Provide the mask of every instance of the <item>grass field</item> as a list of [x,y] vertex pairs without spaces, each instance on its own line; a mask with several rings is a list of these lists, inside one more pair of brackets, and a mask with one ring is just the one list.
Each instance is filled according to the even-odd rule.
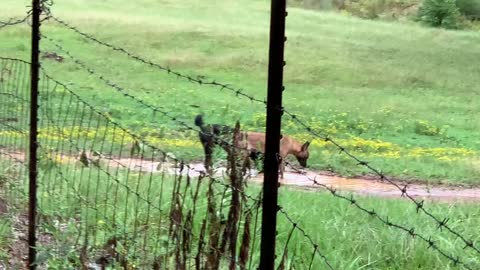
[[[370,161],[388,175],[405,179],[473,185],[479,184],[480,156],[478,90],[480,69],[480,34],[476,32],[437,30],[406,24],[366,21],[333,13],[324,13],[291,8],[288,17],[285,90],[285,105],[321,133],[330,135],[357,155]],[[206,0],[164,1],[142,0],[133,2],[114,0],[97,1],[74,0],[55,3],[52,13],[82,30],[151,60],[193,76],[200,74],[215,80],[230,83],[261,99],[265,96],[268,40],[268,1],[221,1]],[[280,191],[280,205],[309,234],[336,269],[456,269],[451,263],[419,240],[384,224],[331,195],[285,188]],[[249,130],[264,130],[264,107],[215,88],[191,83],[138,63],[119,53],[99,46],[52,22],[45,22],[42,32],[97,72],[148,103],[164,108],[177,118],[192,124],[195,115],[203,111],[208,122],[231,124],[238,120]],[[69,253],[80,223],[94,235],[92,246],[99,246],[112,230],[111,220],[118,214],[122,233],[134,231],[137,217],[165,218],[131,195],[117,182],[99,172],[62,164],[56,169],[64,172],[70,182],[58,177],[47,162],[41,163],[40,200],[42,229],[56,237],[55,249],[40,250],[43,259],[60,268],[67,259],[78,258],[78,251]],[[67,85],[99,110],[155,145],[174,153],[177,157],[189,160],[202,159],[202,150],[194,132],[184,132],[177,124],[123,96],[78,66],[47,39],[42,39],[43,52],[55,52],[66,58],[61,64],[44,58],[43,65],[47,72]],[[464,243],[442,230],[429,218],[416,212],[415,206],[404,201],[362,197],[358,200],[367,209],[374,209],[378,214],[434,240],[447,254],[454,254],[475,269],[479,265],[478,254],[464,248]],[[74,117],[74,111],[64,100],[66,89],[58,88],[44,96],[42,115],[63,116],[51,123],[42,119],[40,134],[43,147],[64,145],[57,128],[83,146],[95,143],[100,133],[111,139],[100,148],[115,148],[115,136],[105,120],[90,123],[90,128],[100,123],[101,128],[84,130],[73,121],[60,125],[67,111]],[[470,239],[477,239],[480,211],[475,203],[425,203],[436,216],[449,218],[449,225]],[[331,146],[319,140],[313,140],[310,165],[317,169],[328,169],[344,175],[355,175],[367,173]],[[169,194],[173,186],[156,175],[146,182],[147,175],[117,171],[116,179],[168,212],[170,205],[161,203],[161,194]],[[29,28],[23,26],[0,29],[0,55],[29,59]],[[312,250],[308,241],[297,232],[292,237],[288,250],[295,252],[297,269],[306,269]],[[3,0],[0,6],[0,17],[22,16],[27,3],[11,0]],[[7,259],[12,219],[2,219],[0,226],[0,260]],[[283,131],[304,141],[314,138],[286,116],[283,122]],[[278,254],[293,226],[279,213]],[[10,131],[0,134],[1,141],[23,147],[24,135]],[[0,175],[6,175],[10,164],[0,162]],[[120,186],[118,200],[105,195]],[[257,194],[260,186],[250,185],[247,192]],[[313,269],[323,269],[321,259],[317,257]],[[42,149],[42,161],[48,161],[48,149]],[[199,215],[205,211],[206,201],[200,201]],[[66,142],[65,149],[77,154],[77,150]],[[152,245],[146,237],[137,244]],[[194,229],[197,236],[200,225],[195,221]],[[151,221],[151,229],[157,229],[155,221]],[[58,224],[65,225],[62,231],[57,231]],[[258,251],[253,259],[258,262]]]
[[[156,255],[165,253],[174,247],[170,241],[170,246],[163,246],[167,238],[171,206],[172,191],[176,182],[172,176],[162,177],[161,173],[152,174],[103,168],[98,171],[95,167],[87,168],[72,164],[62,165],[50,159],[40,165],[39,215],[42,224],[38,231],[41,240],[46,238],[42,235],[49,235],[56,242],[42,240],[39,249],[39,261],[50,269],[63,269],[67,265],[78,265],[83,236],[88,233],[89,256],[92,262],[109,238],[116,235],[122,244],[117,246],[118,252],[125,255],[134,269],[147,269]],[[412,238],[406,233],[392,227],[387,227],[377,220],[351,206],[349,202],[336,199],[327,193],[303,191],[288,188],[281,190],[279,204],[300,228],[304,229],[335,269],[457,269],[450,262],[417,238]],[[438,230],[436,224],[423,214],[417,214],[414,206],[402,200],[387,200],[357,196],[358,203],[370,210],[375,209],[377,214],[393,223],[404,226],[427,238],[431,238],[442,251],[459,259],[474,269],[480,262],[474,252],[469,249],[463,249],[464,243],[444,230]],[[424,206],[436,216],[450,218],[449,225],[468,238],[475,239],[480,213],[477,205],[465,203],[442,203],[434,204],[427,202]],[[299,230],[295,230],[288,245],[287,267],[295,263],[295,269],[308,269],[313,249],[312,244]],[[192,230],[196,242],[207,207],[207,181],[203,180],[198,197]],[[0,244],[0,262],[9,256],[8,249],[12,235],[12,228],[8,228],[10,222],[18,222],[15,216],[10,220],[7,215],[2,217],[2,240]],[[292,225],[280,212],[278,218],[277,254],[282,254]],[[226,203],[221,207],[221,201],[229,201],[229,196],[222,199],[223,186],[214,182],[213,187],[217,204],[218,218],[226,218],[228,207]],[[193,177],[189,189],[183,180],[181,185],[184,214],[193,206],[190,191],[194,191],[197,181]],[[252,233],[251,258],[254,267],[259,262],[259,235],[253,239],[253,220],[251,226]],[[261,188],[257,184],[250,184],[246,192],[255,198]],[[323,260],[317,254],[312,269],[324,269]],[[12,163],[0,162],[0,170],[6,175]],[[129,235],[137,235],[124,245],[121,239]],[[9,194],[18,200],[23,197],[16,191]],[[116,177],[107,177],[103,170],[111,171]],[[191,254],[196,254],[196,243]],[[108,269],[123,269],[118,266]],[[133,190],[141,196],[134,196]],[[129,192],[125,185],[132,187]]]
[[[334,266],[335,269],[450,269],[451,263],[433,251],[427,249],[427,245],[395,229],[387,227],[365,214],[361,214],[347,202],[341,202],[325,193],[300,192],[296,190],[285,190],[281,192],[280,205],[298,222],[298,226],[305,229],[322,252]],[[380,215],[388,216],[391,222],[415,228],[417,233],[438,239],[436,243],[445,251],[454,254],[462,254],[461,259],[474,267],[480,263],[472,252],[463,250],[463,244],[458,240],[453,240],[451,236],[444,232],[439,232],[433,222],[426,218],[416,214],[415,207],[403,201],[397,200],[384,201],[373,198],[362,198],[361,203],[366,207],[376,209]],[[455,221],[450,224],[467,235],[476,235],[476,226],[480,213],[475,204],[448,204],[428,205],[435,215],[446,216]],[[134,196],[130,195],[130,203],[140,208],[135,210],[120,204],[113,208],[106,200],[104,210],[107,216],[103,216],[103,204],[99,204],[100,215],[91,210],[86,221],[87,225],[107,222],[104,226],[98,226],[98,245],[104,238],[103,233],[108,231],[110,218],[115,212],[121,225],[125,211],[129,226],[127,230],[132,230],[135,215],[144,216],[147,208],[142,201],[135,203]],[[312,245],[299,231],[295,231],[288,247],[292,259],[287,260],[287,265],[294,263],[301,269],[305,269],[313,250]],[[55,199],[45,199],[47,207],[54,213],[73,213],[79,207],[72,194],[64,199],[60,193]],[[288,234],[293,225],[279,213],[278,254],[282,254]],[[164,211],[170,209],[167,203],[172,187],[167,177],[162,190],[159,177],[155,176],[151,189],[155,195],[163,190],[165,203],[161,207]],[[198,217],[203,217],[202,213],[206,210],[206,200],[204,196],[197,204]],[[100,190],[107,187],[113,190],[116,185],[103,178]],[[253,265],[259,262],[259,246],[253,249]],[[324,265],[320,257],[314,260],[314,269],[323,269]],[[259,186],[251,185],[248,192],[254,196],[259,193]],[[96,185],[96,178],[83,182],[83,188]],[[151,209],[152,217],[150,232],[155,229],[155,211]],[[129,197],[120,189],[118,203]],[[146,181],[139,188],[141,193],[147,195]],[[200,218],[194,226],[196,236],[200,227]],[[69,211],[63,211],[58,208],[60,200],[63,209]],[[154,203],[158,197],[151,194]],[[90,195],[92,203],[94,195],[91,190]],[[217,185],[216,190],[222,191],[222,187]],[[131,180],[132,186],[136,179],[133,176]],[[66,185],[63,190],[69,190]],[[305,205],[312,206],[307,209]],[[135,250],[134,246],[129,249]]]
[[[479,59],[480,34],[476,32],[440,30],[405,24],[367,21],[335,14],[291,8],[287,26],[285,106],[323,134],[329,134],[355,153],[386,173],[398,178],[458,184],[478,184],[480,141],[477,136],[480,125],[477,101],[480,68],[475,64]],[[207,78],[229,83],[261,99],[265,96],[267,67],[268,31],[268,1],[157,1],[143,0],[134,4],[114,0],[90,2],[77,0],[54,4],[53,13],[83,31],[156,62],[192,76],[203,75]],[[43,32],[99,74],[95,77],[87,73],[47,39],[42,39],[42,51],[58,53],[66,58],[64,64],[47,59],[43,63],[46,70],[62,82],[71,83],[73,89],[102,110],[137,132],[165,141],[161,146],[171,150],[186,159],[202,159],[202,153],[195,134],[182,132],[175,123],[137,104],[105,85],[98,77],[104,76],[148,103],[164,108],[180,119],[192,124],[196,113],[205,113],[207,122],[232,124],[238,119],[248,130],[264,130],[264,107],[217,88],[193,84],[144,65],[116,52],[100,46],[52,22],[45,22]],[[311,168],[332,170],[344,175],[358,175],[368,173],[332,147],[316,139],[311,150]],[[2,55],[29,59],[29,29],[24,26],[4,29],[0,33]],[[307,141],[315,139],[286,116],[283,121],[283,132]],[[18,1],[4,0],[0,13],[2,17],[21,16],[26,9]]]

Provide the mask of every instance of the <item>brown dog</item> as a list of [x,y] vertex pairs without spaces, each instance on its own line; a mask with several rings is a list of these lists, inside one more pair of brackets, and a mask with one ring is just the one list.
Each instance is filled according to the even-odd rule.
[[[204,124],[202,115],[197,115],[195,119],[195,125],[200,127],[199,137],[204,149],[205,155],[205,168],[211,172],[212,156],[214,146],[219,144],[227,153],[232,146],[229,142],[234,130],[228,126],[215,124],[209,125]],[[258,132],[240,132],[235,140],[235,147],[241,150],[245,159],[244,162],[244,170],[247,166],[250,170],[250,159],[257,161],[259,156],[258,153],[265,153],[265,134]],[[288,136],[282,136],[280,143],[280,156],[282,160],[280,167],[280,176],[282,180],[285,169],[285,164],[284,159],[290,154],[295,156],[302,167],[306,167],[309,156],[309,152],[308,149],[310,142],[300,143]]]
[[[289,154],[294,155],[302,167],[306,167],[309,154],[308,148],[310,144],[308,141],[302,144],[292,138],[288,136],[283,136],[280,142],[280,156],[282,160],[280,167],[280,178],[283,179],[283,174],[285,170],[285,164],[284,160]],[[265,153],[265,134],[257,132],[244,132],[244,137],[247,141],[247,147],[250,152],[259,151],[257,152]],[[252,157],[252,155],[249,156]]]

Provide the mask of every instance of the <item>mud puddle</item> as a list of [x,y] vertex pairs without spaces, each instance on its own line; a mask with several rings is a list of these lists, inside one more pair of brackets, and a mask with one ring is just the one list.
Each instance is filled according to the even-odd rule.
[[[284,185],[300,187],[311,189],[325,189],[314,184],[313,179],[317,182],[340,191],[345,191],[370,196],[375,196],[389,198],[401,198],[401,192],[398,188],[387,182],[383,182],[379,180],[372,179],[352,178],[345,178],[334,176],[324,175],[309,171],[304,174],[300,174],[293,171],[286,171],[284,174]],[[407,184],[407,191],[410,196],[422,199],[441,201],[475,201],[480,202],[480,188],[460,188],[435,185]],[[259,175],[254,179],[261,182],[263,175]],[[397,182],[402,188],[406,183]]]
[[[305,171],[303,173],[287,168],[284,174],[283,185],[291,187],[312,190],[325,190],[324,188],[314,184],[313,179],[317,182],[340,191],[351,192],[363,195],[390,198],[400,198],[401,192],[394,186],[388,183],[373,179],[351,178],[345,178],[323,174],[312,171]],[[467,188],[420,184],[407,184],[407,190],[408,194],[414,197],[421,199],[450,202],[461,201],[470,202],[480,202],[480,188]],[[179,172],[179,168],[175,168],[173,164],[138,159],[120,158],[110,158],[106,159],[102,159],[102,164],[112,167],[122,167],[145,172],[159,172],[164,171],[170,174],[174,174]],[[204,166],[200,163],[190,163],[189,175],[193,177],[198,176],[204,171]],[[255,174],[249,180],[258,183],[263,183],[263,174]],[[14,153],[10,152],[9,156],[20,160],[24,160],[24,154],[16,152]],[[221,177],[225,172],[225,168],[219,167],[214,174]],[[63,159],[73,161],[78,158],[63,156]],[[403,187],[405,183],[398,182],[399,185]]]
[[[312,171],[306,171],[303,173],[287,168],[284,174],[283,185],[291,187],[295,187],[312,190],[324,190],[324,188],[314,184],[313,179],[317,182],[328,186],[340,191],[351,192],[363,195],[390,198],[400,198],[401,192],[399,189],[389,183],[373,179],[351,178],[344,178],[335,176],[325,175]],[[407,193],[412,196],[421,199],[450,202],[461,201],[471,201],[480,202],[480,188],[460,188],[436,185],[416,184],[407,184]],[[117,164],[136,170],[140,170],[148,172],[161,170],[165,170],[173,175],[179,169],[168,165],[150,161],[130,159],[116,159],[110,162],[110,166]],[[189,173],[192,177],[200,175],[204,170],[203,164],[199,163],[191,163]],[[261,184],[263,181],[263,174],[256,174],[249,180]],[[215,175],[220,176],[224,175],[225,168],[217,168]],[[406,183],[397,183],[403,187]]]

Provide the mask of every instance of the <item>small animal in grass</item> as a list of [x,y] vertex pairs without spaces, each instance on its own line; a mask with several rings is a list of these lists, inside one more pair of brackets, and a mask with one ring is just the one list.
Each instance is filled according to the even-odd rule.
[[[307,167],[307,161],[309,157],[309,149],[310,142],[301,143],[289,136],[282,136],[280,143],[280,152],[279,154],[281,158],[280,169],[280,178],[283,179],[284,178],[285,164],[285,158],[289,155],[295,156],[297,160],[302,167]],[[255,162],[261,156],[260,153],[265,153],[265,144],[266,138],[264,133],[256,132],[245,132],[245,137],[247,141],[248,148],[250,152],[250,156]]]
[[[204,165],[207,172],[212,173],[212,158],[214,147],[218,146],[222,147],[225,152],[230,153],[234,144],[233,136],[235,132],[235,129],[226,125],[214,124],[205,124],[202,115],[197,115],[195,119],[195,125],[200,127],[199,138],[203,147],[205,156]],[[247,148],[247,140],[244,138],[245,132],[239,132],[235,140],[237,142],[235,146],[236,149],[242,162],[241,166],[245,175],[247,168],[251,173],[251,165],[249,156],[250,152]],[[230,162],[227,162],[227,174],[230,170]]]
[[229,145],[227,141],[231,141],[231,137],[233,133],[233,129],[229,126],[217,124],[210,124],[206,125],[203,120],[203,116],[200,114],[195,117],[195,125],[200,128],[199,137],[201,143],[203,147],[205,156],[204,165],[207,172],[211,172],[213,150],[216,145],[221,146],[227,153]]
[[[228,142],[234,130],[230,126],[215,124],[209,125],[205,125],[202,115],[198,115],[195,119],[195,124],[202,130],[199,133],[199,137],[205,152],[205,166],[208,171],[211,164],[213,149],[214,145],[220,145],[224,150],[228,152],[228,147],[232,146]],[[302,144],[288,136],[282,136],[280,143],[280,155],[282,162],[280,165],[280,176],[282,180],[285,169],[285,164],[284,159],[290,154],[295,156],[302,167],[306,167],[309,156],[308,148],[311,142],[306,142]],[[246,155],[256,163],[265,151],[265,134],[258,132],[242,132],[240,138],[238,147],[244,148],[247,150]]]

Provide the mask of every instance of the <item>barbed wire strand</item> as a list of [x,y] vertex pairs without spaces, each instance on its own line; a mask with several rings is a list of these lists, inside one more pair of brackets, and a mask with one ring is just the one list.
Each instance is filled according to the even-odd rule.
[[333,144],[341,152],[342,152],[350,158],[357,162],[358,165],[366,168],[374,173],[379,177],[381,182],[385,181],[396,188],[401,192],[401,197],[405,197],[415,205],[417,209],[417,213],[422,212],[433,220],[437,223],[438,229],[446,229],[447,231],[463,241],[465,245],[465,248],[470,248],[480,254],[480,249],[475,245],[473,240],[467,238],[457,231],[450,227],[447,223],[450,220],[447,218],[439,218],[425,208],[424,201],[420,201],[416,200],[413,196],[408,193],[408,189],[407,185],[402,186],[391,179],[379,170],[370,165],[369,163],[361,159],[354,155],[344,147],[337,142],[333,139],[327,136],[323,136],[316,132],[312,128],[302,121],[294,114],[284,111],[289,115],[307,130],[311,134],[320,139]]
[[[160,108],[150,105],[130,94],[125,90],[117,85],[113,83],[101,76],[98,78],[100,79],[110,86],[121,92],[124,95],[138,102],[143,105],[148,107],[155,111],[160,112],[174,121],[178,121],[180,124],[188,129],[197,131],[198,132],[202,132],[187,125],[182,121],[177,120],[176,117],[170,116],[167,112],[159,110]],[[69,56],[73,61],[87,70],[90,74],[94,75],[97,74],[93,70],[77,59],[69,52],[62,47],[52,39],[48,37],[43,36],[48,40],[54,44],[57,48],[61,50]],[[332,139],[320,137],[326,141],[332,143],[350,157],[354,159],[362,165],[369,166],[366,162],[361,161],[350,153],[343,147],[333,140]],[[304,126],[309,132],[313,132],[313,130],[301,121],[296,115],[292,114],[287,111],[287,114],[293,119]],[[417,203],[404,189],[400,189],[402,192],[402,196],[404,195],[408,197]],[[440,220],[436,220],[440,226],[447,225],[440,222]],[[380,172],[371,167],[367,167],[377,173]],[[384,175],[380,176],[388,181],[388,179]],[[398,186],[397,184],[392,181],[390,183]],[[427,213],[427,211],[423,208],[421,209]],[[317,138],[320,135],[316,134]],[[419,205],[418,203],[417,208],[418,210]],[[432,213],[430,217],[433,217]]]
[[22,18],[11,18],[6,21],[0,21],[0,29],[4,28],[8,26],[13,26],[18,25],[24,23],[30,18],[32,11],[31,9],[30,11],[28,11],[26,16]]
[[[96,76],[106,84],[122,94],[123,95],[139,103],[144,106],[150,108],[154,112],[158,112],[169,118],[173,121],[179,124],[184,128],[188,130],[194,131],[205,134],[202,130],[193,127],[180,120],[176,117],[171,115],[166,111],[163,110],[159,107],[149,104],[133,95],[129,94],[129,92],[123,88],[101,75],[100,75],[81,61],[75,58],[69,51],[65,49],[51,38],[47,36],[43,35],[41,36],[49,41],[60,50],[69,56],[76,64],[80,66],[84,69],[89,73]],[[226,144],[230,147],[234,147],[241,150],[246,150],[227,141],[220,137],[215,136],[217,140],[222,140],[222,143]],[[318,246],[313,240],[304,230],[300,229],[303,234],[314,246]],[[322,254],[318,248],[315,248],[318,254],[323,258],[330,269],[333,269],[329,263],[326,257]],[[290,218],[286,218],[295,228],[297,223],[293,222]],[[248,195],[247,195],[251,199],[256,199]],[[233,188],[230,184],[228,188]],[[281,213],[285,215],[287,213],[283,212]],[[180,162],[180,160],[175,160]]]
[[105,84],[121,94],[126,97],[133,100],[141,105],[150,109],[154,113],[159,113],[168,118],[182,127],[186,130],[197,132],[202,134],[209,135],[213,136],[217,140],[226,145],[232,148],[244,151],[245,149],[241,147],[237,146],[221,137],[213,134],[208,134],[199,128],[196,128],[192,126],[172,115],[161,107],[150,104],[139,98],[133,95],[126,89],[108,79],[104,76],[99,74],[90,67],[89,67],[83,62],[79,60],[75,57],[67,50],[60,45],[51,38],[47,37],[49,36],[42,35],[42,39],[43,38],[49,41],[56,47],[63,52],[77,64],[90,74],[100,80]]
[[[394,223],[389,217],[383,217],[376,212],[375,209],[368,209],[360,204],[356,198],[352,194],[348,197],[339,193],[339,191],[328,185],[321,183],[316,180],[317,175],[313,178],[309,177],[306,174],[305,177],[315,186],[321,187],[327,191],[332,195],[337,198],[344,200],[348,202],[359,210],[380,221],[386,226],[401,230],[403,231],[413,238],[418,238],[427,244],[428,248],[435,250],[439,253],[444,257],[448,259],[452,262],[454,266],[460,265],[466,268],[466,269],[473,270],[469,265],[462,261],[460,259],[458,256],[452,255],[447,254],[447,252],[443,250],[433,241],[431,236],[427,237],[415,232],[415,228],[408,228],[402,225]],[[284,161],[286,164],[291,166],[295,171],[302,172],[296,169],[290,162]]]
[[[401,196],[407,198],[418,207],[419,210],[435,221],[440,229],[444,228],[446,230],[462,240],[465,244],[465,248],[471,248],[480,254],[480,248],[476,246],[473,240],[467,238],[447,224],[449,218],[438,218],[426,209],[425,209],[423,200],[420,202],[416,200],[408,193],[407,186],[402,187],[387,177],[379,170],[374,168],[367,162],[360,159],[351,153],[344,147],[330,137],[321,135],[308,125],[295,114],[290,112],[283,107],[281,108],[275,108],[285,113],[306,130],[315,137],[331,143],[338,149],[352,159],[356,161],[359,165],[363,166],[377,175],[382,181],[386,181],[397,188],[401,192]],[[100,40],[91,35],[85,33],[55,16],[50,13],[49,16],[57,22],[61,24],[82,36],[101,45],[105,46],[115,51],[121,52],[125,54],[129,57],[143,63],[157,68],[168,73],[195,83],[202,85],[210,85],[220,87],[221,90],[226,89],[238,96],[245,97],[251,101],[266,104],[266,100],[262,100],[245,93],[243,89],[233,87],[229,84],[221,83],[214,80],[212,81],[208,81],[200,79],[181,73],[170,68],[145,59],[120,47],[115,46],[109,43]]]
[[194,77],[180,72],[172,69],[169,67],[164,66],[145,59],[125,49],[100,40],[91,35],[81,31],[77,28],[69,24],[63,20],[57,17],[50,13],[49,17],[56,21],[58,23],[66,27],[80,35],[96,43],[109,48],[115,51],[121,52],[129,57],[145,64],[156,68],[167,73],[197,84],[204,85],[209,85],[219,87],[222,89],[227,90],[233,93],[238,96],[242,96],[249,99],[253,102],[258,102],[267,105],[267,101],[256,98],[253,96],[245,93],[243,89],[239,88],[238,89],[233,87],[229,84],[223,83],[218,82],[214,80],[210,81],[201,79],[198,78],[202,76]]
[[[442,220],[438,218],[424,208],[424,201],[419,202],[412,197],[408,192],[406,186],[402,188],[398,184],[391,180],[378,170],[369,165],[367,162],[361,160],[352,154],[344,147],[331,138],[322,136],[301,120],[295,115],[282,108],[282,110],[294,120],[305,128],[310,133],[316,137],[332,144],[349,157],[355,160],[358,164],[366,167],[378,175],[382,181],[384,180],[393,185],[402,192],[401,196],[404,196],[411,200],[417,206],[417,214],[420,210],[425,214],[436,221],[440,230],[443,226],[451,233],[462,240],[467,245],[464,247],[469,247],[479,252],[478,248],[474,246],[473,241],[469,240],[457,232],[447,225],[448,219],[446,218]],[[163,111],[158,107],[148,104],[144,101],[130,94],[124,89],[113,83],[101,76],[99,78],[107,84],[120,92],[125,96],[132,99],[145,106],[151,109],[155,112],[159,112],[170,118],[171,120],[176,121],[186,128],[193,131],[202,132],[202,131],[194,128],[179,120],[175,116],[170,116],[167,112]],[[83,63],[71,55],[72,54],[51,39],[47,37],[44,37],[53,43],[56,47],[68,55],[73,61],[87,70],[90,74],[95,75],[95,71],[88,67]]]

